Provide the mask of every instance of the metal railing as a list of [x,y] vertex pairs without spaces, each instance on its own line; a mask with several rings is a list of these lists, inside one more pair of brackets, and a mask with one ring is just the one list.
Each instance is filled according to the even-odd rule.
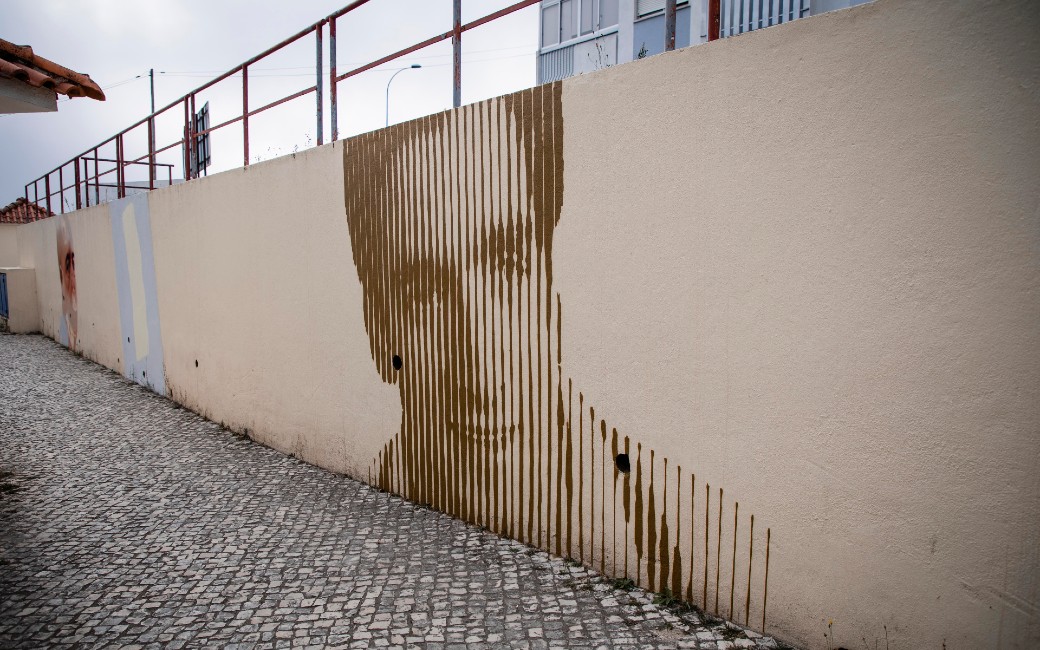
[[[75,210],[101,202],[100,187],[115,188],[117,199],[126,196],[127,188],[136,189],[127,182],[127,167],[148,166],[147,190],[156,189],[157,168],[166,167],[168,183],[173,183],[172,164],[155,162],[157,155],[181,146],[185,181],[199,176],[198,165],[192,165],[200,137],[240,122],[243,141],[243,166],[249,166],[250,148],[249,122],[251,117],[285,103],[314,93],[316,102],[316,145],[324,145],[324,89],[326,78],[324,70],[323,39],[326,31],[329,39],[329,69],[327,78],[332,142],[339,138],[337,86],[340,82],[427,47],[452,39],[453,107],[461,106],[461,45],[463,33],[538,3],[540,0],[520,0],[466,24],[461,21],[461,0],[454,0],[452,29],[340,74],[336,64],[336,28],[338,19],[366,4],[372,0],[357,0],[200,86],[109,138],[58,166],[25,186],[25,199],[51,212],[55,196],[61,213],[66,212],[66,192],[73,191]],[[249,102],[249,68],[262,60],[312,35],[316,44],[315,83],[257,108],[251,108]],[[202,92],[235,75],[241,76],[242,113],[203,130],[195,126],[196,98]],[[156,143],[156,118],[183,108],[183,137],[161,146]],[[126,137],[140,127],[147,130],[147,153],[131,158],[126,153]],[[115,157],[100,156],[99,151],[115,146]],[[55,175],[58,189],[52,190],[51,180]],[[73,184],[65,185],[68,176]],[[71,167],[71,176],[66,172]]]

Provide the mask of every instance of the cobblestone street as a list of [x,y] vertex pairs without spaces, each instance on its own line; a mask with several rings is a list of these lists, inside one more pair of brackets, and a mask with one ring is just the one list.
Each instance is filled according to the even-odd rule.
[[715,621],[701,623],[696,612],[677,612],[653,603],[653,594],[620,588],[588,570],[289,457],[227,431],[40,336],[0,335],[0,648],[85,647],[532,647],[680,647],[697,648],[778,647],[773,640]]

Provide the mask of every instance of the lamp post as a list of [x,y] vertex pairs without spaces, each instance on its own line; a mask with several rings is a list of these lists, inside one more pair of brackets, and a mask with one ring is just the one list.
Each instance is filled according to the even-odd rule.
[[413,64],[409,67],[398,69],[391,77],[387,84],[386,93],[386,117],[385,126],[389,126],[389,95],[390,85],[394,78],[401,72],[411,69],[417,69],[423,67],[419,64]]

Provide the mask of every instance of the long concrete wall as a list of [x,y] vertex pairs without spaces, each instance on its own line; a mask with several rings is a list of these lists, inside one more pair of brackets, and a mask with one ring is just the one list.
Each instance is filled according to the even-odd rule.
[[443,113],[306,152],[17,228],[18,266],[35,267],[41,331],[79,352],[265,444],[507,534],[809,648],[1030,648],[1040,645],[1040,174],[1040,10],[1028,2],[881,1],[657,57]]

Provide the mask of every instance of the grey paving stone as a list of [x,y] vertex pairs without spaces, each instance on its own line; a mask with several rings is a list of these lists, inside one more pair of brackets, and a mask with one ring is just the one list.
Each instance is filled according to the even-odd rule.
[[598,574],[289,457],[233,434],[40,336],[0,335],[0,648],[81,647],[251,647],[602,648],[635,646],[650,648],[778,647],[772,639],[656,606],[648,593],[616,591]]

